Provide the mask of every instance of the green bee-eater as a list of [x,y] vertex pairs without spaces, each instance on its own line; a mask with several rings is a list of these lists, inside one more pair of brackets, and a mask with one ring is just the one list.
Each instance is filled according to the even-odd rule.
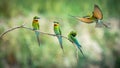
[[82,51],[81,46],[76,38],[77,33],[75,31],[71,31],[68,35],[68,38],[70,41],[71,42],[77,46],[77,47],[80,51],[84,57],[85,57]]
[[61,33],[62,35],[59,22],[55,22],[54,20],[54,31],[57,36],[57,37],[61,48],[64,52],[62,42],[62,38]]
[[[39,30],[39,23],[38,19],[40,19],[40,18],[36,16],[32,18],[34,19],[33,20],[32,24],[33,30]],[[39,34],[41,34],[39,32],[35,31],[35,32],[39,46],[40,46]]]

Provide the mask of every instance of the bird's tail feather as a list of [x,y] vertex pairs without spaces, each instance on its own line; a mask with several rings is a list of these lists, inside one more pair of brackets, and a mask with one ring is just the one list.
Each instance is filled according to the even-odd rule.
[[61,36],[57,36],[60,46],[63,52],[64,52],[63,46],[62,43],[62,37]]
[[110,23],[107,24],[103,23],[103,24],[106,28],[110,28]]
[[82,54],[84,58],[85,56],[81,48],[79,48],[79,49]]
[[81,53],[82,53],[83,57],[85,57],[83,52],[81,48],[81,46],[78,42],[77,40],[73,40],[76,42],[74,42],[77,46]]
[[[96,27],[103,27],[110,28],[110,26],[109,25],[104,23],[100,20],[99,19],[96,23]],[[109,24],[110,24],[110,23],[109,22]]]
[[37,39],[38,44],[40,47],[40,42],[39,35],[40,33],[36,31],[35,32]]

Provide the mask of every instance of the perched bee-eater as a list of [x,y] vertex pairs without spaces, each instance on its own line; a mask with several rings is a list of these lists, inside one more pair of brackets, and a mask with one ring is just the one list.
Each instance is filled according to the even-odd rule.
[[62,42],[62,36],[60,35],[62,35],[59,22],[54,21],[54,31],[57,36],[60,46],[64,53]]
[[[38,21],[40,18],[36,16],[34,17],[33,18],[32,24],[33,30],[39,30],[39,21]],[[39,32],[35,31],[35,32],[39,46],[40,46],[39,34],[41,34]]]
[[88,15],[83,17],[79,17],[71,16],[74,17],[83,22],[86,23],[90,24],[91,23],[96,22],[96,27],[101,27],[103,25],[108,28],[110,27],[106,24],[102,22],[103,16],[102,12],[98,5],[94,5],[94,9],[91,15]]
[[71,42],[77,46],[77,47],[80,51],[84,57],[85,57],[82,51],[81,46],[76,38],[77,33],[75,31],[71,31],[68,35],[68,38],[70,41]]

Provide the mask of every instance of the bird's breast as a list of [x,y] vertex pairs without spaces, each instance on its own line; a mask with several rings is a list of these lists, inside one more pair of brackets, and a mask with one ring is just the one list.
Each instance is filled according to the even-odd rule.
[[33,20],[33,23],[38,23],[38,20]]

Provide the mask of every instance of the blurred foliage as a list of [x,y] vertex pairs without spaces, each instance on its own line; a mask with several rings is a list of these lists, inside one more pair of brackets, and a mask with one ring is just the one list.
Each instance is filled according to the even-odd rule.
[[[56,20],[60,21],[61,29],[62,29],[62,33],[65,37],[71,30],[76,30],[78,33],[77,38],[81,44],[84,52],[87,58],[86,59],[82,57],[81,53],[79,52],[78,51],[79,55],[78,63],[77,64],[76,55],[76,51],[74,47],[68,40],[64,39],[63,40],[63,44],[65,52],[65,54],[63,54],[62,50],[61,50],[58,42],[56,37],[49,36],[42,34],[40,34],[40,36],[41,46],[39,47],[35,37],[34,32],[29,30],[23,29],[19,29],[12,31],[8,33],[1,39],[0,40],[0,68],[120,68],[120,41],[119,43],[120,37],[120,31],[119,33],[120,25],[120,15],[119,17],[120,7],[119,0],[0,0],[0,34],[4,32],[6,30],[13,27],[21,25],[21,24],[25,23],[25,26],[29,27],[33,27],[31,26],[32,18],[37,15],[41,17],[40,22],[40,30],[43,32],[54,33],[53,30],[53,21]],[[82,17],[83,16],[91,13],[93,9],[94,4],[95,4],[99,5],[103,13],[104,17],[103,21],[111,23],[111,29],[101,28],[95,28],[95,24],[85,24],[81,22],[79,22],[73,18],[69,16],[69,14]]]

